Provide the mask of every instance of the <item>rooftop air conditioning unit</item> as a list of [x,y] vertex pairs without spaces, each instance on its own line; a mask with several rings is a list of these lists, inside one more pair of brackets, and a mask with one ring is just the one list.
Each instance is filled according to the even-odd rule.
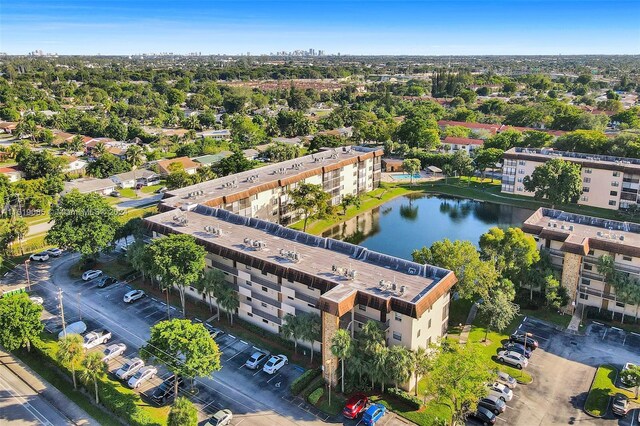
[[619,241],[624,241],[625,238],[624,235],[620,235],[619,239],[621,240]]
[[406,290],[406,286],[405,285],[401,285],[403,286],[400,286],[400,295],[403,295],[404,294]]

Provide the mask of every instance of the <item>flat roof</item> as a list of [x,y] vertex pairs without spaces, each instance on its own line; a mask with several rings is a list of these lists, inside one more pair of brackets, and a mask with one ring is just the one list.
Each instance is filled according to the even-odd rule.
[[[369,250],[363,247],[332,239],[315,236],[281,226],[275,223],[237,215],[225,210],[199,205],[192,211],[172,210],[144,219],[152,229],[164,234],[172,232],[191,235],[213,252],[248,256],[270,264],[280,270],[280,275],[301,273],[310,279],[323,281],[326,291],[322,295],[323,299],[338,306],[347,297],[354,297],[358,292],[393,305],[392,299],[401,303],[422,306],[406,310],[416,312],[418,316],[443,294],[447,292],[456,281],[454,273],[445,269],[429,265],[424,265]],[[267,246],[257,251],[252,244],[253,240],[264,242]],[[296,253],[300,260],[295,263],[287,253]],[[222,232],[221,236],[215,236],[212,227]],[[355,270],[355,276],[349,278],[349,271]]]
[[323,168],[355,162],[361,157],[367,155],[381,156],[384,152],[379,149],[355,146],[327,150],[294,159],[267,165],[263,167],[204,182],[167,192],[162,203],[171,207],[179,207],[184,205],[205,204],[215,199],[220,199],[258,188],[271,189],[304,179],[308,177],[322,173]]
[[640,159],[581,153],[562,151],[558,151],[551,149],[534,149],[530,148],[514,147],[504,153],[504,158],[519,158],[538,159],[544,162],[554,158],[559,158],[576,163],[578,163],[586,167],[617,170],[618,169],[632,170],[636,173],[640,173]]
[[546,238],[564,242],[563,251],[586,255],[591,248],[595,248],[632,256],[640,256],[640,224],[610,220],[565,212],[564,211],[545,208],[540,208],[523,223],[523,230],[531,234],[539,235]]

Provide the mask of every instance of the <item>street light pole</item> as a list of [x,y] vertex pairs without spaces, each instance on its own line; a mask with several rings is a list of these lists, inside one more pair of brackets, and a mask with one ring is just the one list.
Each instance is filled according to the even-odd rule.
[[330,358],[327,362],[327,363],[329,367],[329,385],[328,383],[329,388],[329,392],[328,401],[330,407],[331,405],[331,396],[332,376],[332,372],[333,374],[332,367],[332,359]]
[[29,261],[27,258],[24,263],[25,265],[26,277],[27,281],[28,289],[31,290],[30,283],[29,270],[28,265]]

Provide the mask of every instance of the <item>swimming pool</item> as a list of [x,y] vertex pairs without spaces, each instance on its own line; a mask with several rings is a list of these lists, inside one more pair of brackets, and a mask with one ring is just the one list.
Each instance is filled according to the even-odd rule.
[[[412,176],[410,174],[406,173],[402,174],[394,174],[390,176],[394,179],[401,180],[406,180],[411,179]],[[413,177],[415,179],[423,177],[419,174],[414,174]]]

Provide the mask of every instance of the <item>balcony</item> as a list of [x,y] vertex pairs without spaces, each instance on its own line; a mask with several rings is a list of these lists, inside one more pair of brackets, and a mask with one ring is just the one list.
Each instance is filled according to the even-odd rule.
[[278,308],[281,308],[282,304],[278,301],[263,294],[259,291],[252,291],[250,297]]
[[232,267],[213,260],[209,259],[211,262],[212,267],[213,267],[236,276],[238,275],[238,273],[237,269]]
[[318,298],[319,297],[310,296],[301,292],[296,291],[295,294],[295,298],[310,304],[315,305],[317,304]]
[[386,331],[389,329],[390,325],[390,320],[388,320],[384,323],[361,314],[355,311],[354,316],[354,320],[359,323],[364,324],[368,321],[372,321],[376,322],[381,329],[382,331]]
[[270,314],[257,308],[253,307],[252,308],[252,312],[253,314],[279,325],[281,325],[282,320],[278,317]]
[[254,275],[252,273],[250,281],[253,283],[264,286],[273,290],[280,292],[280,290],[281,286],[278,284],[266,279],[256,275]]

